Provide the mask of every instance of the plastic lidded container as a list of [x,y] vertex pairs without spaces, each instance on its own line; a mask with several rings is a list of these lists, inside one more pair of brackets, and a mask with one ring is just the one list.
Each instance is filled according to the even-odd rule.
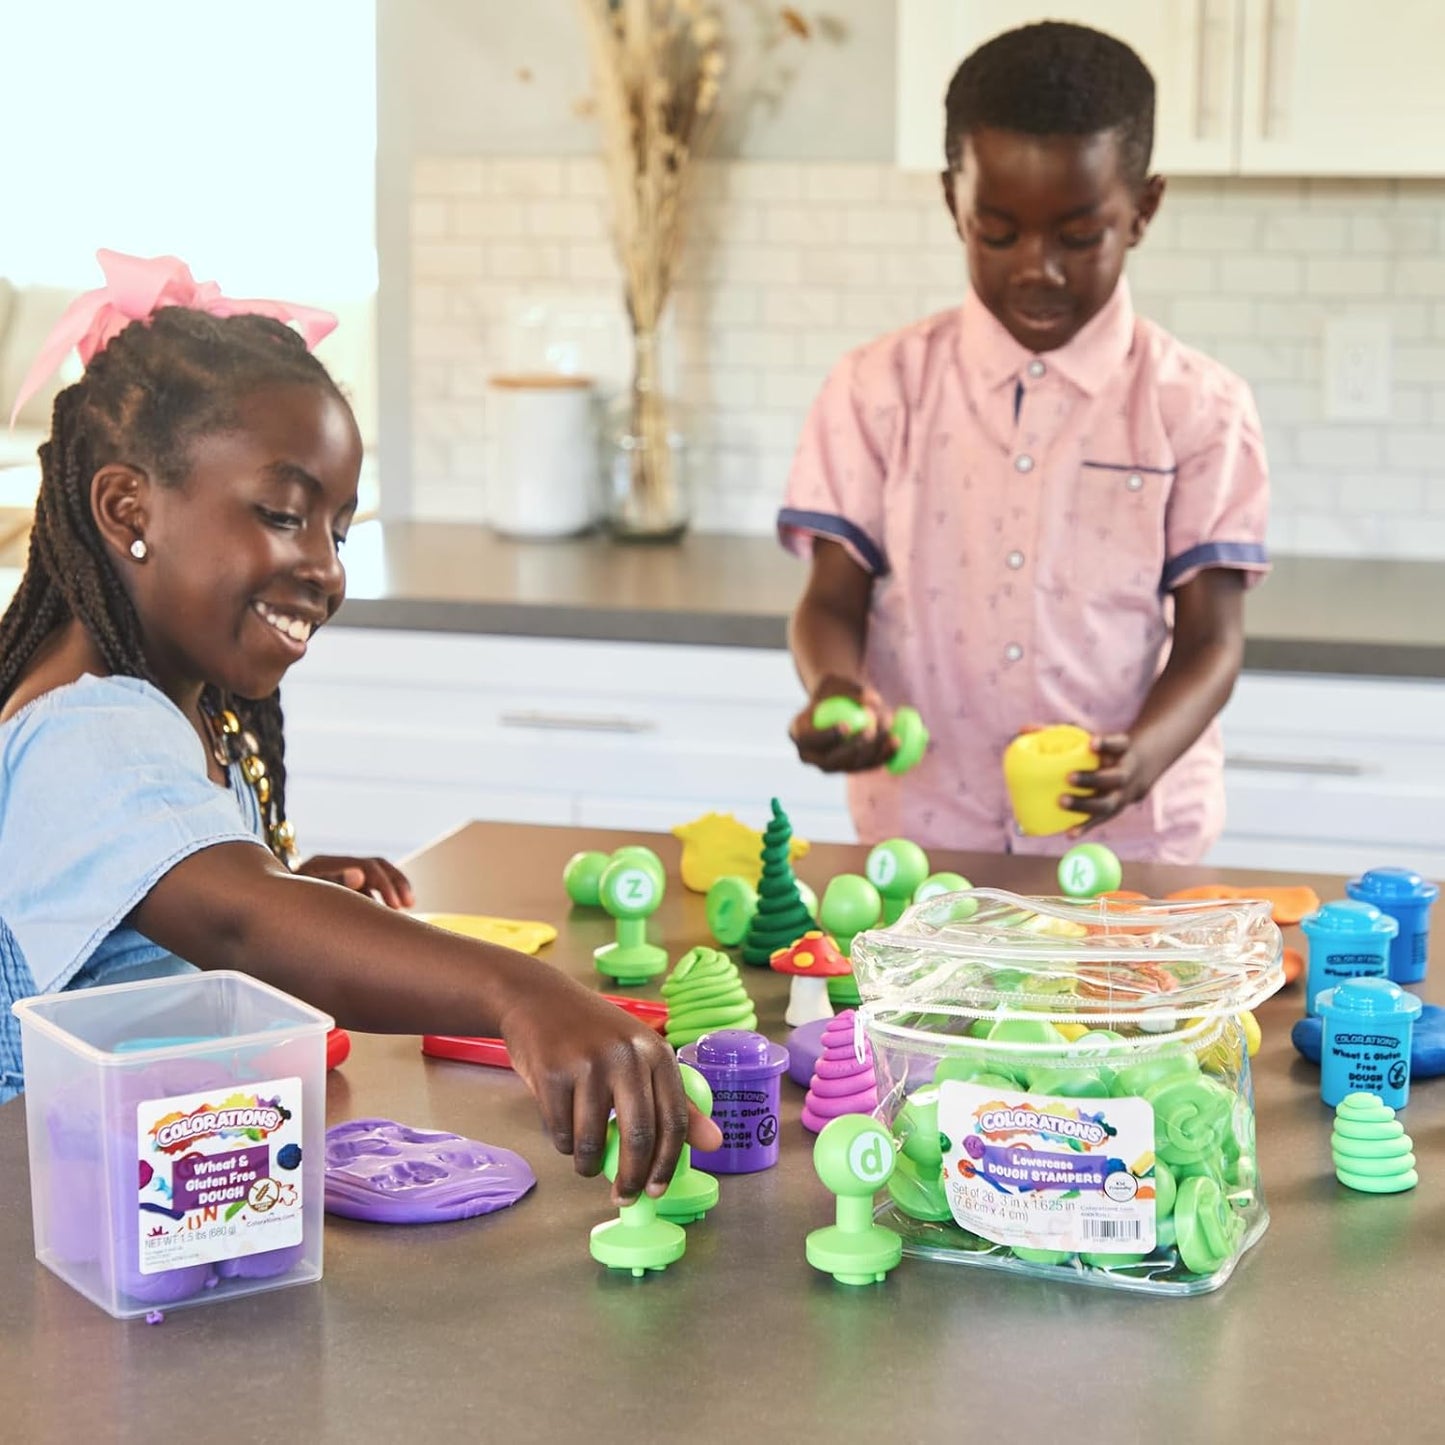
[[324,1193],[326,1037],[333,1022],[327,1015],[239,972],[214,971],[31,997],[11,1006],[21,1023],[36,1259],[110,1314],[121,1319],[320,1279]]
[[1317,999],[1323,991],[1356,977],[1388,977],[1392,946],[1400,928],[1396,919],[1360,899],[1332,900],[1299,921],[1308,943],[1308,962],[1305,992],[1305,1012],[1310,1015],[1318,1014]]
[[1399,984],[1418,983],[1426,977],[1428,961],[1429,919],[1431,906],[1439,895],[1439,887],[1406,868],[1385,867],[1371,870],[1345,884],[1348,898],[1372,904],[1397,921],[1399,927],[1390,947],[1389,978]]
[[983,888],[931,899],[910,909],[894,926],[855,938],[852,959],[862,999],[856,1026],[874,1050],[880,1116],[892,1129],[901,1152],[878,1217],[902,1235],[907,1253],[1075,1282],[1159,1294],[1192,1295],[1218,1288],[1269,1222],[1255,1161],[1253,1092],[1242,1015],[1282,986],[1282,938],[1264,901],[1141,902],[1029,898]]

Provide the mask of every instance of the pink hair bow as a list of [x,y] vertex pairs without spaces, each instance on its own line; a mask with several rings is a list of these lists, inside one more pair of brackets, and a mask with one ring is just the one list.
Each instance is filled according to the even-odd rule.
[[219,316],[255,314],[298,325],[308,348],[313,348],[337,326],[337,317],[323,310],[276,300],[226,298],[214,282],[197,283],[186,264],[174,256],[142,258],[102,249],[96,253],[107,284],[76,297],[55,325],[21,384],[9,419],[12,428],[22,406],[60,365],[73,346],[86,364],[132,321],[144,320],[165,306],[189,307]]

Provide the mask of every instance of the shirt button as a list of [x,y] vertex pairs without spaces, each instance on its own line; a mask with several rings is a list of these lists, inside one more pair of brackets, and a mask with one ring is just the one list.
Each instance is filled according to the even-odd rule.
[[1143,477],[1137,473],[1131,473],[1126,480],[1126,486],[1128,490],[1135,492],[1139,491],[1143,485]]
[[1024,563],[1024,555],[1021,551],[1015,550],[1009,553],[1006,558],[1006,564],[1011,569],[1016,570],[1022,567]]
[[1029,454],[1020,454],[1015,458],[1014,465],[1016,470],[1020,473],[1027,473],[1033,470],[1034,464],[1034,460]]
[[1009,662],[1017,662],[1023,657],[1023,649],[1018,643],[1011,643],[1005,649],[1004,655]]
[[1046,373],[1046,365],[1041,360],[1035,359],[1028,364],[1027,372],[1030,377],[1035,379],[1043,377]]

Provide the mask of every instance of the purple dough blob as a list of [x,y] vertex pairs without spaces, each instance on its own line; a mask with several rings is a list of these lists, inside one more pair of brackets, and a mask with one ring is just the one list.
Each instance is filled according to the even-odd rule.
[[824,1046],[823,1036],[827,1026],[834,1020],[830,1017],[801,1024],[791,1032],[785,1042],[789,1057],[788,1072],[790,1079],[805,1091],[810,1085],[815,1064],[822,1055]]
[[983,1140],[975,1135],[968,1135],[963,1142],[964,1152],[974,1159],[983,1159],[985,1151],[985,1146]]
[[334,1126],[327,1130],[325,1208],[328,1213],[370,1222],[412,1224],[469,1218],[506,1208],[524,1196],[535,1185],[535,1176],[525,1160],[514,1152],[445,1132],[421,1130],[386,1119],[360,1119]]

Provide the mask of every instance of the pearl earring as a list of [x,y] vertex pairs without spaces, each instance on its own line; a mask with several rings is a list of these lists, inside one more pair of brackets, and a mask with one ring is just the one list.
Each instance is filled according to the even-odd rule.
[[130,545],[129,551],[132,557],[139,561],[144,560],[148,553],[148,548],[144,539],[137,537]]

